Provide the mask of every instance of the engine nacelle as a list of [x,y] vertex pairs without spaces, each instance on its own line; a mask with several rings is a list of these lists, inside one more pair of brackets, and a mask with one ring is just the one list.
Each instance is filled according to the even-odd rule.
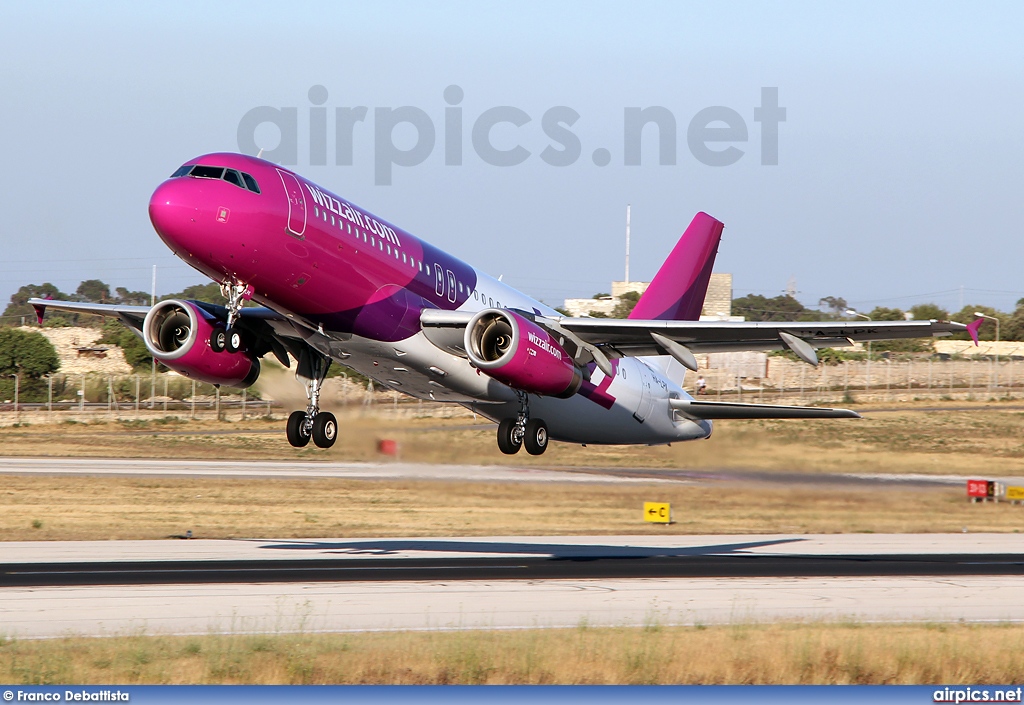
[[472,364],[493,378],[510,386],[530,393],[565,398],[573,396],[580,388],[582,377],[569,355],[547,331],[528,319],[508,310],[490,308],[479,312],[470,321],[465,330],[465,347]]
[[154,305],[146,316],[142,326],[143,339],[147,348],[154,358],[169,368],[191,379],[218,385],[237,387],[250,387],[261,373],[259,361],[243,352],[230,353],[226,351],[216,352],[210,346],[211,335],[214,331],[216,320],[213,316],[189,301],[167,300]]

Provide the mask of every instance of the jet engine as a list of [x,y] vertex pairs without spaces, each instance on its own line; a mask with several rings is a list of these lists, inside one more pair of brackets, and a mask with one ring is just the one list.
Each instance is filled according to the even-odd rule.
[[477,368],[500,382],[529,393],[565,398],[571,397],[579,390],[582,380],[581,373],[563,347],[544,329],[532,321],[512,311],[490,308],[479,312],[470,321],[465,330],[465,348],[471,361]]
[[251,386],[259,376],[260,370],[259,360],[243,352],[231,353],[227,351],[216,352],[211,348],[210,341],[218,322],[216,318],[190,301],[168,300],[154,305],[146,316],[142,326],[143,339],[147,348],[154,358],[169,368],[191,379],[208,383],[242,388]]

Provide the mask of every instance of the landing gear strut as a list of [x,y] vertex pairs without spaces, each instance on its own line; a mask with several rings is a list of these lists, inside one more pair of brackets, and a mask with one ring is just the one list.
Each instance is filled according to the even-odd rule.
[[231,353],[243,350],[247,342],[241,330],[236,327],[240,310],[246,301],[252,297],[253,287],[229,278],[220,284],[222,294],[227,300],[226,306],[228,314],[225,330],[215,332],[211,340],[211,346],[215,351],[226,350]]
[[497,432],[497,444],[502,453],[511,455],[516,453],[525,445],[527,452],[532,455],[540,455],[544,453],[548,444],[548,432],[545,422],[540,419],[530,419],[529,414],[529,399],[527,393],[517,390],[520,407],[515,419],[504,419],[499,424]]
[[295,447],[304,447],[312,439],[317,448],[331,448],[337,439],[338,427],[336,418],[331,412],[320,412],[319,406],[321,387],[331,363],[331,359],[307,348],[300,357],[296,377],[305,384],[308,403],[305,411],[295,411],[290,414],[287,424],[287,437],[290,444]]

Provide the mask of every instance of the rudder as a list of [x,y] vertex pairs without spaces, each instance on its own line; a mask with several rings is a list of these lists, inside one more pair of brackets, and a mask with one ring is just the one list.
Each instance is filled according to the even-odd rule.
[[699,320],[724,225],[706,213],[700,211],[693,219],[643,295],[629,315],[629,319],[660,320]]

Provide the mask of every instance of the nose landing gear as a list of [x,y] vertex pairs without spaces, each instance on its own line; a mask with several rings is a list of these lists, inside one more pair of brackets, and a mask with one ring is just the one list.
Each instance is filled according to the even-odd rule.
[[517,391],[520,407],[516,419],[507,418],[501,421],[498,426],[497,433],[497,444],[502,453],[510,455],[516,454],[524,445],[528,453],[532,455],[541,455],[546,451],[548,444],[548,431],[544,420],[529,418],[529,398],[525,392]]
[[326,449],[334,445],[338,434],[338,423],[333,413],[320,411],[319,406],[321,387],[331,363],[330,359],[308,349],[300,357],[296,377],[305,384],[308,403],[305,411],[296,410],[290,414],[286,427],[288,441],[294,447],[305,447],[312,440],[317,447]]
[[254,291],[252,286],[229,278],[220,284],[222,294],[227,300],[226,306],[228,313],[225,329],[216,331],[211,338],[211,348],[216,352],[223,350],[233,353],[243,350],[248,342],[240,329],[236,327],[240,310],[246,301],[252,298]]

